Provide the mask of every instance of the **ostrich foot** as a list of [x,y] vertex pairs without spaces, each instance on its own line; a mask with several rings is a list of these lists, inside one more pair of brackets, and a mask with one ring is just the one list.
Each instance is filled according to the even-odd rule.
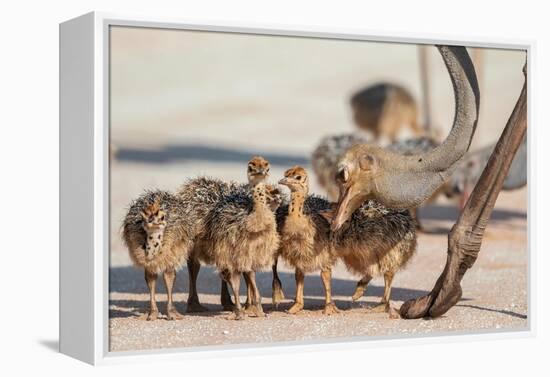
[[323,314],[326,315],[330,315],[339,313],[340,311],[335,304],[331,302],[331,303],[326,304],[324,309],[323,310]]
[[150,310],[148,314],[147,312],[143,317],[148,321],[154,321],[158,319],[159,317],[159,311],[157,310]]
[[185,317],[174,308],[167,310],[167,319],[170,320],[180,320],[184,318]]
[[299,312],[304,309],[304,304],[302,303],[296,302],[288,309],[287,313],[290,314],[295,314]]
[[242,310],[235,310],[226,318],[229,320],[242,320],[245,318],[244,311]]
[[390,320],[391,319],[401,319],[401,316],[398,310],[390,306],[388,312]]
[[373,313],[378,313],[389,312],[389,308],[390,308],[389,304],[383,302],[378,304],[373,307],[367,309],[368,312]]
[[251,303],[248,302],[244,304],[243,307],[245,313],[251,315],[249,314],[253,314],[256,309]]
[[442,315],[459,301],[462,296],[462,291],[459,278],[455,277],[455,280],[450,280],[444,272],[440,277],[432,291],[427,295],[404,302],[399,311],[402,318],[409,319],[415,319],[425,317],[430,317],[435,318]]
[[363,297],[365,291],[365,287],[361,286],[358,285],[353,295],[352,296],[352,301],[354,301],[354,302],[358,300],[362,297]]
[[261,304],[256,304],[258,305],[249,305],[248,308],[245,308],[245,313],[250,316],[253,317],[257,317],[261,318],[266,316],[264,312]]
[[424,317],[428,312],[430,307],[433,302],[433,296],[431,293],[428,295],[419,297],[419,298],[409,300],[404,303],[403,304],[400,309],[400,314],[403,318],[410,319],[415,319]]

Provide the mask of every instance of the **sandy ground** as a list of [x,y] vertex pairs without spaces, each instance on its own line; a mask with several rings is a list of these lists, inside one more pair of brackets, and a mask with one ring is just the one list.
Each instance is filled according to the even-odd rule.
[[[188,315],[181,321],[160,320],[148,322],[139,317],[147,310],[148,292],[141,271],[127,264],[112,267],[110,278],[110,312],[111,350],[115,351],[208,345],[262,343],[314,340],[360,336],[407,336],[482,330],[495,331],[528,328],[527,284],[526,193],[526,189],[516,192],[502,194],[487,232],[478,261],[465,277],[463,284],[463,299],[443,317],[435,320],[390,320],[387,315],[368,313],[368,308],[379,301],[383,288],[381,279],[375,279],[360,302],[352,303],[349,296],[354,292],[356,277],[351,275],[339,264],[333,274],[333,297],[342,313],[327,317],[321,313],[324,298],[319,276],[313,274],[306,278],[306,311],[293,316],[285,313],[294,294],[294,281],[292,270],[283,265],[280,269],[287,300],[277,310],[273,310],[269,297],[271,293],[271,272],[257,274],[267,318],[247,318],[243,321],[228,321],[229,312],[222,312],[219,303],[219,277],[213,269],[202,267],[199,279],[200,298],[210,312]],[[405,300],[424,294],[430,290],[445,262],[446,232],[457,213],[452,206],[439,205],[428,208],[422,212],[424,222],[430,234],[420,234],[418,252],[408,268],[396,276],[392,295],[393,305],[397,307]],[[175,299],[181,312],[185,312],[188,287],[188,273],[184,269],[178,273]],[[166,296],[161,283],[158,298],[162,312]]]
[[[246,344],[346,338],[352,336],[402,336],[484,330],[523,329],[528,326],[527,247],[527,188],[515,192],[501,193],[478,260],[463,280],[463,300],[443,317],[436,320],[389,320],[385,314],[367,313],[367,308],[380,300],[383,281],[375,279],[363,299],[351,305],[350,300],[357,278],[338,265],[333,274],[333,295],[341,313],[330,317],[322,315],[323,294],[319,276],[311,275],[306,278],[306,311],[293,316],[284,313],[294,294],[294,278],[291,270],[282,264],[280,270],[287,299],[276,312],[271,309],[271,272],[260,273],[258,277],[267,317],[229,322],[219,304],[219,277],[212,268],[202,267],[198,282],[201,301],[210,309],[208,313],[188,315],[182,320],[148,322],[140,319],[148,305],[148,294],[142,271],[132,266],[120,237],[120,225],[129,201],[147,188],[175,189],[188,177],[205,174],[226,179],[245,180],[246,160],[255,154],[262,154],[272,163],[272,180],[278,179],[289,166],[301,164],[308,168],[310,152],[323,135],[353,131],[346,102],[350,93],[363,85],[382,79],[390,79],[406,86],[418,98],[420,93],[416,47],[396,44],[366,43],[287,38],[235,36],[126,28],[112,30],[111,140],[117,153],[111,164],[110,349],[116,351],[227,344]],[[417,255],[405,270],[396,276],[392,297],[394,306],[430,291],[445,262],[448,231],[458,216],[454,203],[441,200],[420,213],[429,233],[419,235]],[[482,81],[481,116],[473,147],[495,142],[511,111],[521,88],[523,56],[520,52],[490,50],[486,52]],[[432,73],[433,119],[445,135],[453,115],[453,101],[450,82],[435,48],[431,62]],[[178,310],[185,313],[188,288],[187,271],[178,272],[175,290]],[[166,298],[160,282],[158,298],[162,312]],[[315,183],[312,192],[323,193]]]

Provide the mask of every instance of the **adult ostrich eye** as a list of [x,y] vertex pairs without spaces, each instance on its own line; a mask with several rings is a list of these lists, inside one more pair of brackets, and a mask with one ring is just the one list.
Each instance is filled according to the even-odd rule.
[[375,157],[369,154],[364,154],[366,155],[362,155],[359,159],[359,167],[363,170],[368,171],[374,169],[376,162],[376,161]]

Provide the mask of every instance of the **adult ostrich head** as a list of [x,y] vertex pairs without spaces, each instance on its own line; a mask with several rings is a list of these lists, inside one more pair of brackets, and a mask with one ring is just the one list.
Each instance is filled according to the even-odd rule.
[[451,46],[436,46],[442,56],[452,81],[455,98],[455,117],[450,133],[443,143],[429,152],[417,155],[404,156],[370,145],[357,145],[348,150],[338,163],[336,178],[340,187],[340,193],[336,215],[330,228],[338,230],[342,225],[361,204],[369,199],[375,199],[388,207],[397,208],[411,208],[416,207],[431,196],[445,181],[452,173],[458,162],[468,150],[477,125],[479,108],[479,89],[474,67],[465,47]]

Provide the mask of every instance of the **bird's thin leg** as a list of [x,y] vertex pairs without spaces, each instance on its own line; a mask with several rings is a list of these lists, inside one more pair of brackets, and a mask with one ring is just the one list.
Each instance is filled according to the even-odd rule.
[[305,275],[300,269],[296,268],[295,274],[296,286],[296,296],[294,304],[289,308],[288,313],[291,314],[296,314],[304,308],[304,281]]

